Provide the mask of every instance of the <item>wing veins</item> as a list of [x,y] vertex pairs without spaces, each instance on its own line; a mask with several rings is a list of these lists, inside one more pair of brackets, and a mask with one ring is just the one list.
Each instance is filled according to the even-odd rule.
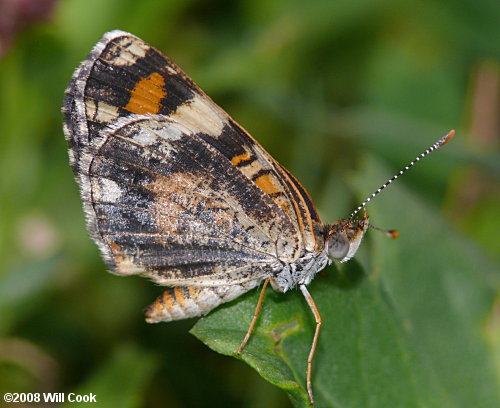
[[[213,274],[207,275],[199,275],[201,276],[196,278],[178,279],[162,279],[162,285],[167,286],[171,285],[174,286],[179,286],[179,281],[183,284],[187,283],[193,285],[197,285],[198,280],[202,282],[207,279],[211,280],[215,277],[218,277],[226,275],[230,275],[240,270],[251,269],[251,264],[246,265],[238,267]],[[247,282],[249,281],[261,279],[265,274],[263,273],[257,276],[246,277],[242,279],[238,280],[231,280],[230,283],[231,285],[235,285]],[[216,282],[212,282],[214,285],[204,285],[200,284],[199,287],[216,286],[220,286],[220,283]],[[143,274],[155,280],[156,275],[150,275],[146,272]],[[157,281],[161,281],[158,278]]]
[[[168,161],[166,156],[156,151],[151,149],[146,146],[126,137],[112,133],[111,135],[118,138],[136,145],[141,147],[153,153],[153,154],[166,161]],[[195,159],[188,152],[184,152],[189,156],[197,163],[198,163],[203,170],[205,170],[205,174],[213,180],[215,179],[210,173],[205,167],[201,166],[201,162]],[[255,222],[251,219],[247,217],[250,222],[266,236],[274,240],[274,238],[270,236]],[[227,205],[231,207],[234,212],[235,208],[231,204],[226,201],[224,197],[220,195],[216,190],[212,190],[218,198],[224,201]],[[273,200],[272,202],[279,210],[283,212],[283,211]],[[185,166],[179,165],[180,168],[187,170]],[[103,157],[107,156],[102,155]],[[151,172],[152,174],[156,173]]]
[[[242,242],[234,240],[228,234],[222,233],[220,234],[228,238],[226,239],[214,237],[208,237],[199,235],[198,237],[201,237],[215,240],[219,240],[227,242],[231,242],[255,252],[266,255],[272,257],[276,259],[275,255],[265,252],[253,247],[247,245]],[[160,212],[152,211],[147,209],[136,207],[123,206],[112,202],[95,201],[96,204],[103,204],[110,205],[126,209],[132,209],[135,211],[147,212],[153,214],[160,214],[167,217],[177,219],[181,219],[178,217]],[[120,232],[120,235],[152,236],[169,236],[168,234],[154,233],[134,233]],[[101,220],[107,220],[110,218],[96,216],[96,219]],[[117,233],[108,232],[110,233],[101,232],[101,235],[112,235]],[[209,226],[211,226],[203,220],[199,220]],[[192,237],[197,236],[195,235],[191,235]]]
[[[102,157],[108,160],[113,160],[119,162],[121,162],[140,169],[152,175],[157,175],[153,171],[147,168],[135,163],[127,161],[122,159],[116,158],[111,159],[106,156],[101,154],[98,154],[93,157]],[[238,214],[245,217],[246,220],[253,226],[262,233],[262,235],[272,240],[272,238],[251,218],[247,214],[243,212],[239,212]],[[215,198],[219,198],[231,208],[233,214],[237,213],[234,207],[229,204],[217,191],[213,190],[215,197],[206,196],[200,193],[194,193],[201,197],[213,200]],[[148,191],[152,191],[143,186],[139,184],[130,183],[120,180],[113,180],[133,187],[137,187]],[[109,178],[101,175],[95,174],[88,174],[88,178],[96,178],[100,177],[105,178]],[[168,198],[170,197],[164,194],[158,194],[162,197]],[[177,202],[175,203],[181,206],[186,209],[188,208]],[[129,140],[131,139],[123,138],[125,140]]]

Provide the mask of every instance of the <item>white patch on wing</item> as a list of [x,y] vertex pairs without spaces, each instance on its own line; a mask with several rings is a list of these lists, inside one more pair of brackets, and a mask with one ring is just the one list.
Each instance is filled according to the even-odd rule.
[[175,112],[170,115],[171,118],[189,129],[194,133],[204,133],[216,137],[221,133],[226,122],[226,115],[211,101],[199,95],[195,95],[195,97],[186,103],[179,106]]
[[106,123],[110,122],[115,119],[118,118],[119,114],[118,107],[107,104],[103,102],[98,102],[97,107],[97,114],[95,118],[96,122]]
[[97,101],[93,99],[88,99],[85,101],[86,113],[87,117],[97,122],[104,123],[108,123],[118,118],[119,114],[118,108],[100,101]]
[[150,130],[149,129],[141,128],[141,129],[137,134],[133,136],[133,140],[138,143],[145,146],[149,146],[153,144],[158,141],[158,139],[156,135]]
[[87,117],[94,119],[96,112],[96,107],[95,100],[91,99],[87,99],[85,102],[86,113]]
[[147,51],[150,47],[145,44],[141,41],[136,38],[125,37],[119,40],[113,48],[113,56],[109,60],[110,63],[117,66],[130,66],[135,64],[138,59],[145,57]]
[[[180,139],[187,134],[182,130],[178,128],[178,124],[174,125],[163,120],[159,123],[153,120],[147,120],[137,123],[137,128],[140,130],[131,138],[135,143],[148,148],[153,151],[157,151],[169,158],[171,153],[174,149],[170,142]],[[149,154],[146,151],[145,154]]]
[[121,197],[123,192],[122,190],[116,182],[112,180],[104,178],[98,178],[99,187],[98,192],[100,197],[100,201],[107,202],[114,202],[118,201]]
[[143,58],[146,54],[147,49],[149,49],[149,47],[145,47],[141,42],[137,41],[132,41],[126,48],[129,52],[137,57]]
[[175,127],[167,124],[163,123],[163,126],[155,130],[162,138],[170,140],[178,140],[182,138],[184,134],[182,131]]
[[74,166],[75,162],[76,162],[75,153],[73,149],[69,149],[68,152],[70,165],[73,166]]

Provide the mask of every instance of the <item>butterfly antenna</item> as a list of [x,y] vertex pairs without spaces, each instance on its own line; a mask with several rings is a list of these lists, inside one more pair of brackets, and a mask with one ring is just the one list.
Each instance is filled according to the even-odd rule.
[[369,228],[377,230],[384,233],[388,238],[396,239],[399,238],[399,231],[394,229],[392,230],[388,230],[378,227],[375,226],[371,224],[367,224]]
[[399,177],[407,171],[412,167],[419,161],[432,152],[438,149],[444,145],[448,142],[453,138],[455,134],[455,130],[450,130],[446,135],[441,138],[435,143],[418,156],[403,169],[395,175],[373,193],[360,205],[355,209],[349,217],[350,220],[373,199],[377,195]]

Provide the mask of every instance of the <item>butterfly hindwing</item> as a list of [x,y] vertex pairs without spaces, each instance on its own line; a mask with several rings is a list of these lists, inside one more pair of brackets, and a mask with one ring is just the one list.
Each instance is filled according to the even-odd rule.
[[97,144],[84,153],[79,170],[81,186],[92,231],[112,269],[121,274],[136,273],[146,274],[159,283],[166,284],[188,280],[195,280],[211,275],[210,279],[225,280],[232,269],[241,270],[258,266],[265,269],[280,257],[292,257],[294,249],[284,237],[296,234],[293,224],[273,201],[232,166],[228,166],[223,156],[181,125],[163,116],[134,115],[120,120],[103,133]]

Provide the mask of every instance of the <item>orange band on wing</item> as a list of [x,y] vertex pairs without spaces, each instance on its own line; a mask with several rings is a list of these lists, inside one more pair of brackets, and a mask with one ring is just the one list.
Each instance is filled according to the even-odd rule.
[[138,114],[144,114],[148,113],[155,114],[159,112],[161,107],[161,100],[166,97],[166,92],[164,88],[165,84],[164,77],[158,73],[151,73],[148,77],[144,78],[137,82],[134,88],[131,92],[130,100],[124,109],[128,110],[130,112]]
[[276,193],[282,191],[278,185],[270,174],[264,174],[254,180],[254,183],[263,191],[267,194],[271,194]]
[[245,152],[245,153],[235,156],[231,159],[232,164],[236,166],[241,162],[249,160],[251,156],[250,155],[248,152]]

